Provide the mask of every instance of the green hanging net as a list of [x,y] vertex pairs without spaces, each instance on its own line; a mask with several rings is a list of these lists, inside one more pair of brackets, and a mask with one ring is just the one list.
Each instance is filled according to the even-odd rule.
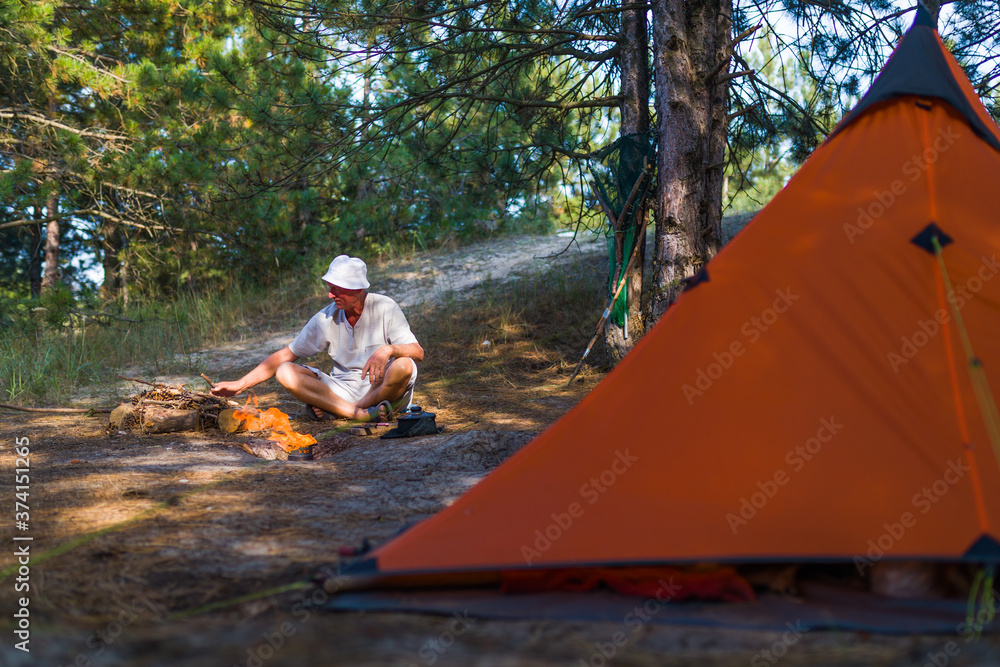
[[[619,222],[616,230],[609,218],[605,231],[609,256],[608,285],[608,299],[614,294],[624,276],[618,276],[618,282],[615,281],[616,274],[624,272],[624,266],[619,267],[619,259],[616,255],[616,234],[622,235],[622,250],[620,262],[626,265],[632,252],[641,221],[637,219],[636,212],[642,209],[642,201],[648,192],[651,179],[647,180],[629,203],[629,196],[643,172],[645,163],[654,164],[655,144],[651,134],[635,134],[625,136],[597,152],[589,163],[594,185]],[[627,295],[629,290],[625,288],[619,294],[611,308],[609,320],[620,327],[624,327],[628,310]],[[623,210],[628,202],[628,211]]]

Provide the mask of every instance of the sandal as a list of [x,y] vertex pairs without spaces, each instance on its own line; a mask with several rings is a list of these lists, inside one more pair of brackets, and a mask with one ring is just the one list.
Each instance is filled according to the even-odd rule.
[[385,421],[391,420],[393,415],[393,408],[389,401],[384,400],[374,406],[365,409],[368,416],[368,420],[362,420],[360,421],[377,422],[383,422],[382,415],[380,409],[384,408],[385,412]]
[[[305,409],[296,415],[297,419],[305,421],[315,421],[319,422],[326,421],[333,421],[337,419],[337,417],[314,406],[304,403]],[[318,409],[322,414],[322,416],[317,416],[316,412]]]

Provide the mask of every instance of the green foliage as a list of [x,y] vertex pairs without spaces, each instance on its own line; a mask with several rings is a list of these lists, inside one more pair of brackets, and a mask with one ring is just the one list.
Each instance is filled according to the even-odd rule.
[[44,322],[52,327],[64,326],[70,318],[70,314],[76,305],[76,300],[71,290],[66,285],[58,285],[45,291],[34,310],[43,314]]
[[[816,119],[832,124],[835,113],[814,95],[815,85],[804,73],[798,60],[784,63],[771,44],[776,39],[773,33],[765,31],[754,42],[753,49],[746,55],[746,61],[763,78],[783,91],[787,98],[757,100],[735,123],[730,139],[723,208],[724,213],[743,214],[759,210],[781,189],[801,163],[824,138]],[[805,117],[800,110],[809,110]]]
[[[72,7],[49,0],[0,0],[0,107],[6,111],[0,122],[0,225],[26,223],[0,232],[0,287],[21,297],[29,276],[28,247],[40,220],[58,212],[63,281],[87,283],[73,264],[88,263],[105,270],[103,297],[108,303],[278,283],[283,275],[345,251],[376,255],[509,234],[572,226],[584,217],[580,158],[618,134],[620,4],[494,0],[469,4],[440,0],[412,3],[330,0],[279,5],[251,0],[109,0]],[[770,198],[869,84],[892,44],[913,17],[884,0],[840,3],[788,2],[781,6],[734,3],[734,33],[763,21],[761,32],[737,46],[733,69],[746,65],[758,74],[731,80],[728,211],[749,211]],[[948,6],[945,37],[998,116],[997,2],[975,1]]]
[[[757,141],[788,142],[793,162],[801,163],[870,86],[897,42],[913,22],[917,3],[900,4],[882,0],[863,0],[830,4],[796,0],[783,3],[781,12],[768,5],[737,2],[734,8],[734,32],[740,32],[758,23],[765,27],[770,53],[782,63],[778,71],[761,72],[762,76],[737,79],[730,94],[734,107],[741,111],[756,100],[769,100],[766,115],[780,114],[784,121],[774,123],[769,135]],[[942,3],[938,25],[943,40],[965,69],[977,91],[989,107],[990,94],[1000,85],[1000,34],[996,29],[1000,16],[1000,4],[994,0]],[[735,128],[738,136],[745,130],[742,118]],[[794,75],[793,87],[786,86],[789,73]],[[1000,120],[1000,110],[993,106],[994,117]],[[753,126],[754,120],[750,114],[743,117]]]
[[[549,3],[497,3],[467,7],[447,2],[384,6],[374,3],[346,4],[330,1],[292,7],[280,15],[257,3],[248,3],[266,29],[260,35],[271,42],[266,50],[271,63],[293,56],[311,65],[300,70],[306,80],[351,82],[350,88],[327,97],[311,94],[292,112],[268,99],[263,80],[256,80],[245,113],[256,125],[288,139],[311,129],[314,144],[296,146],[286,141],[291,154],[273,170],[248,174],[250,184],[262,189],[320,163],[327,169],[330,216],[325,219],[332,242],[342,248],[358,247],[369,251],[398,246],[422,247],[502,233],[549,229],[565,206],[562,147],[575,149],[590,139],[579,132],[582,117],[591,113],[559,107],[560,101],[607,88],[607,71],[586,72],[572,66],[571,59],[546,56],[520,58],[519,52],[546,47],[550,30],[567,17]],[[475,25],[490,25],[494,32],[467,29]],[[578,27],[595,27],[594,19],[582,19]]]

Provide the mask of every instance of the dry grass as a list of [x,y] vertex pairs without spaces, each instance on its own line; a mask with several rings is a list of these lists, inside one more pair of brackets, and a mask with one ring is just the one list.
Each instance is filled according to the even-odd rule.
[[[606,260],[595,256],[584,257],[565,267],[523,275],[512,281],[487,280],[462,297],[439,305],[426,306],[409,314],[413,329],[429,353],[421,367],[421,393],[429,397],[432,407],[447,405],[455,407],[455,399],[482,418],[503,420],[505,415],[522,414],[530,403],[563,397],[574,403],[579,397],[564,386],[591,337],[602,306]],[[597,344],[580,375],[582,386],[588,386],[606,371],[602,342]]]

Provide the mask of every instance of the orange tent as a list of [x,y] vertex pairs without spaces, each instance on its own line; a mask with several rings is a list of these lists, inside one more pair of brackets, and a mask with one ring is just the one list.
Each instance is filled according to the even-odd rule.
[[867,95],[766,208],[710,263],[634,350],[577,407],[445,510],[412,528],[345,570],[345,574],[384,576],[570,567],[636,566],[692,562],[841,561],[869,564],[881,559],[1000,560],[1000,455],[994,449],[998,413],[987,385],[1000,386],[1000,219],[993,189],[1000,180],[1000,133],[923,9]]

